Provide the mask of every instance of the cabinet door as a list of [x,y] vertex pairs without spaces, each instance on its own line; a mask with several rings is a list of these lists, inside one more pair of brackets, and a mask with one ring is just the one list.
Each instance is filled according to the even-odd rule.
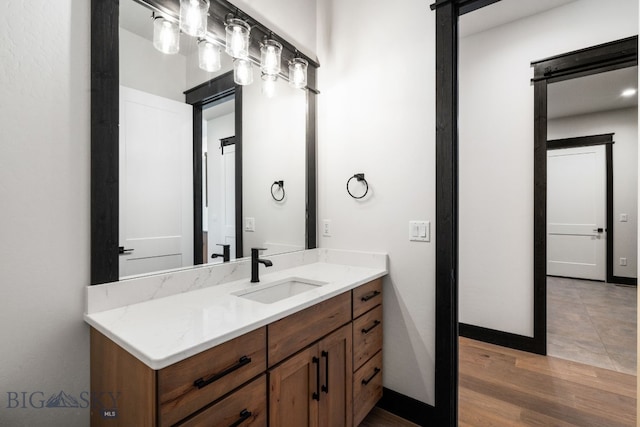
[[336,331],[319,342],[321,373],[320,377],[321,389],[319,405],[319,427],[352,427],[352,327],[350,323]]
[[297,354],[277,367],[269,370],[269,388],[270,392],[269,411],[269,425],[280,427],[300,427],[305,426],[318,427],[318,412],[320,361],[318,357],[318,346],[314,345]]

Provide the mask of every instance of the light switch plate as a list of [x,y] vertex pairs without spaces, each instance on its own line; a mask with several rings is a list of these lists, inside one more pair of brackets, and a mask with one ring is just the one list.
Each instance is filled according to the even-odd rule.
[[621,257],[619,260],[619,265],[622,266],[627,266],[627,258]]
[[255,230],[255,218],[250,217],[246,217],[245,220],[245,231],[250,232],[254,232]]
[[430,221],[409,221],[409,241],[426,242],[430,241]]
[[628,222],[628,214],[624,213],[620,214],[620,222]]

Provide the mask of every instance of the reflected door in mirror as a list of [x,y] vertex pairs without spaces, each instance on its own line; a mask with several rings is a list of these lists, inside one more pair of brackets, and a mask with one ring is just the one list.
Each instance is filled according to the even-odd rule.
[[120,95],[120,245],[133,250],[120,255],[119,259],[120,277],[193,265],[192,165],[192,110],[189,105],[121,86]]

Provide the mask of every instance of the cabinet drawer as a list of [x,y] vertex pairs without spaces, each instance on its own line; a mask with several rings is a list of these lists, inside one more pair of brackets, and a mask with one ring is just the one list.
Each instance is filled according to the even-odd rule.
[[217,399],[266,370],[266,328],[263,327],[172,365],[159,371],[157,377],[160,427],[172,425]]
[[362,367],[354,373],[353,382],[353,412],[354,414],[353,425],[358,426],[379,400],[382,396],[383,387],[382,382],[382,352],[380,351]]
[[179,427],[205,427],[216,426],[267,427],[267,397],[266,375],[262,376],[223,399],[217,403],[201,412],[183,423],[179,424]]
[[377,305],[382,304],[382,278],[378,278],[353,290],[353,319],[355,319]]
[[268,341],[269,366],[273,366],[293,354],[347,323],[351,320],[350,312],[351,304],[351,296],[349,291],[320,303],[268,325]]
[[380,305],[353,321],[353,365],[355,371],[361,366],[382,348],[383,335],[382,318],[382,306]]

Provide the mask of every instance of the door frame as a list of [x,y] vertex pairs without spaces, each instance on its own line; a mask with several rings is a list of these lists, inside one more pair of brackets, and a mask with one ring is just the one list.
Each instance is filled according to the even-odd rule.
[[194,214],[194,265],[209,262],[203,258],[203,223],[202,174],[203,170],[202,159],[202,120],[203,110],[210,104],[234,95],[235,103],[234,123],[235,133],[235,216],[236,258],[243,258],[242,224],[243,212],[242,191],[243,187],[242,176],[242,111],[243,105],[242,86],[235,84],[232,70],[215,78],[201,84],[184,92],[185,96],[185,103],[193,105],[193,192]]
[[[500,0],[438,0],[429,7],[436,12],[436,218],[435,325],[435,423],[441,426],[456,426],[458,419],[458,174],[458,17],[494,3]],[[597,47],[562,55],[532,64],[537,78],[534,82],[535,105],[534,128],[535,135],[534,160],[534,228],[534,338],[527,341],[539,352],[546,353],[546,131],[547,84],[550,79],[565,76],[578,77],[578,74],[615,66],[609,70],[637,64],[637,36],[626,40],[622,49],[619,42],[599,53]],[[510,334],[505,334],[500,340],[507,341]]]
[[[534,320],[533,353],[546,354],[547,344],[546,330],[547,326],[547,287],[546,283],[547,243],[547,96],[548,84],[638,65],[637,47],[638,35],[574,51],[531,62],[534,72],[532,83],[534,90],[534,259]],[[612,170],[607,172],[607,204],[613,203],[613,177],[608,177]],[[613,235],[613,214],[607,211],[607,227]],[[607,258],[611,257],[611,267],[613,262],[612,238],[607,243]],[[607,268],[607,277],[609,277],[609,268]],[[612,156],[610,148],[608,156]]]
[[614,238],[613,203],[613,146],[614,142],[613,137],[614,133],[601,134],[551,140],[547,140],[547,152],[553,150],[601,145],[605,145],[605,175],[606,179],[605,190],[605,234],[606,238],[605,271],[605,278],[608,283],[614,282],[613,269],[613,242]]

